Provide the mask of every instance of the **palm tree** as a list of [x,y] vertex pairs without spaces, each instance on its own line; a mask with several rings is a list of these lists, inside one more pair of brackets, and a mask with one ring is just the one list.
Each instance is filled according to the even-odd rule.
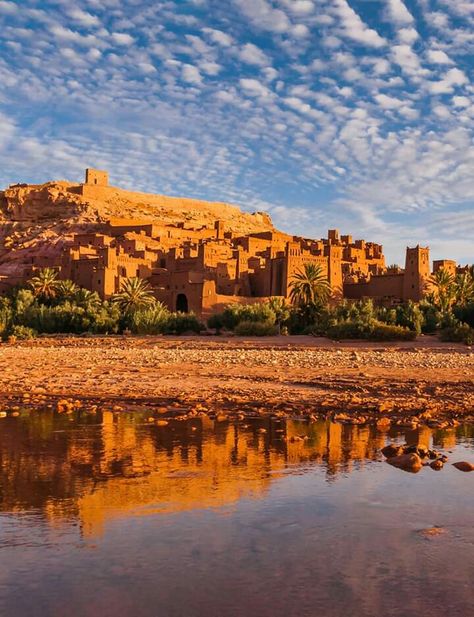
[[73,281],[68,279],[64,280],[58,281],[57,290],[57,296],[65,300],[70,300],[74,297],[77,292],[79,288]]
[[293,303],[299,305],[309,305],[327,301],[331,293],[331,289],[327,278],[320,265],[311,263],[305,263],[303,269],[294,274],[293,279],[290,283],[290,298]]
[[428,286],[433,292],[435,296],[437,305],[442,313],[448,313],[456,298],[456,289],[454,276],[445,269],[443,268],[436,271],[428,280]]
[[58,292],[59,282],[57,277],[58,275],[57,271],[51,268],[44,268],[37,273],[29,282],[29,284],[35,296],[36,297],[46,301],[51,301],[57,296]]
[[457,275],[454,282],[455,288],[456,303],[463,306],[470,302],[474,301],[474,277],[472,273],[468,270],[461,274]]
[[74,300],[77,305],[86,308],[96,309],[99,308],[102,302],[97,292],[93,292],[89,290],[82,288],[77,288],[74,294]]
[[124,280],[121,286],[120,292],[112,298],[113,302],[117,303],[124,314],[132,314],[140,310],[152,306],[155,302],[155,298],[149,284],[144,280],[137,277],[133,277]]

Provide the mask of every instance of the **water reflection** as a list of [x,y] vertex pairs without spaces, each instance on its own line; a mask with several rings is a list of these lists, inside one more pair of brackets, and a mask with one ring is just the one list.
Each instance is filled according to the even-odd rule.
[[317,468],[330,481],[381,458],[379,452],[389,437],[449,449],[458,442],[474,438],[474,427],[460,427],[455,430],[434,431],[423,427],[414,431],[379,432],[374,426],[350,426],[321,421],[309,423],[287,420],[264,420],[236,423],[199,418],[188,421],[172,421],[166,426],[159,426],[144,414],[104,412],[94,415],[78,414],[70,416],[42,412],[3,420],[0,426],[0,511],[14,513],[36,510],[52,526],[68,521],[78,521],[85,537],[102,534],[106,522],[119,516],[139,516],[232,505],[242,499],[262,498],[277,479],[288,474],[300,474],[309,467]]

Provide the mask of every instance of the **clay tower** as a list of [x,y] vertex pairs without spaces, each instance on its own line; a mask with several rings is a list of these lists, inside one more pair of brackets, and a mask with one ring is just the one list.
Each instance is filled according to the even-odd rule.
[[407,248],[406,253],[406,257],[403,286],[403,301],[412,300],[418,303],[424,295],[425,284],[430,275],[430,270],[429,247],[424,248],[419,246],[412,248]]

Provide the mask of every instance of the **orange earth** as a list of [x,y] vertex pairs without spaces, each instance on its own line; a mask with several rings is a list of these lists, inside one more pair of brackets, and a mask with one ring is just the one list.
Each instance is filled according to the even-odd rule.
[[425,337],[413,343],[374,344],[360,343],[340,343],[305,336],[256,339],[229,337],[117,337],[44,338],[0,346],[0,409],[8,413],[31,407],[52,406],[59,411],[68,412],[75,408],[95,409],[99,406],[117,410],[145,407],[164,417],[187,417],[200,414],[233,416],[278,415],[305,417],[330,417],[343,423],[362,423],[375,420],[381,426],[395,423],[410,427],[424,424],[435,427],[455,426],[459,419],[474,421],[474,351],[469,347],[439,342],[435,337]]

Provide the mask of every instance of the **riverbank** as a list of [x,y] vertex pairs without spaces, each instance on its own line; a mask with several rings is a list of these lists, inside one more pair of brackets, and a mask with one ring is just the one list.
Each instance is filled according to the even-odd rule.
[[65,413],[75,406],[89,412],[103,406],[117,411],[148,407],[153,418],[186,417],[199,414],[245,417],[264,415],[278,415],[294,417],[330,417],[342,422],[359,423],[370,421],[415,425],[422,423],[434,426],[455,424],[459,417],[474,422],[474,351],[466,346],[439,342],[435,337],[425,337],[415,342],[393,343],[337,342],[311,337],[280,337],[268,339],[245,339],[217,337],[116,337],[60,338],[54,337],[0,346],[0,398],[6,411],[52,406]]

